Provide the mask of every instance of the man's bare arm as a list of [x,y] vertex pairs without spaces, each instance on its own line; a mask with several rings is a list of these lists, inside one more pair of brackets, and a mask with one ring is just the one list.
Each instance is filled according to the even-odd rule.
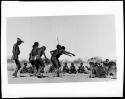
[[51,55],[52,55],[55,50],[51,50],[53,51],[50,51]]
[[75,56],[76,55],[67,51],[64,51],[64,54],[69,55]]
[[45,52],[43,54],[45,58],[46,60],[47,58]]
[[29,62],[31,58],[31,52],[29,55]]

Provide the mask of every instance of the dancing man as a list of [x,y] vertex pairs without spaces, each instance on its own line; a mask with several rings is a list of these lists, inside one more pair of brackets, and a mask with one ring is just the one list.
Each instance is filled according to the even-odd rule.
[[37,51],[39,47],[39,43],[38,42],[34,42],[34,46],[33,44],[32,49],[29,55],[29,61],[31,64],[33,68],[34,73],[34,77],[35,76],[37,72],[37,67],[39,66],[36,66],[36,59],[35,58],[37,54]]
[[65,51],[65,46],[62,46],[58,44],[56,47],[58,49],[50,51],[51,55],[51,61],[56,70],[55,71],[55,72],[57,75],[58,78],[60,76],[59,71],[60,66],[61,67],[59,60],[59,57],[64,54],[70,56],[75,56],[75,55],[69,52]]

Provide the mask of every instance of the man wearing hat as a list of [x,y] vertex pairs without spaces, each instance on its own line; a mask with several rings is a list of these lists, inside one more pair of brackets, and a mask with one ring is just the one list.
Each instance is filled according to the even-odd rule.
[[13,72],[13,76],[17,77],[17,74],[21,67],[20,60],[19,62],[19,57],[18,57],[20,53],[19,45],[22,45],[20,44],[25,42],[23,41],[19,38],[17,38],[17,42],[15,43],[13,47],[13,52],[12,50],[13,54],[12,59],[15,61],[16,65],[16,69],[14,73]]

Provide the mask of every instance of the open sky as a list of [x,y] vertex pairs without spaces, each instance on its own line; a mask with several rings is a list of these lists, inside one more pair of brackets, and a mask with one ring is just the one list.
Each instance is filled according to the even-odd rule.
[[116,52],[115,23],[115,17],[112,15],[85,15],[77,16],[79,15],[76,16],[51,16],[31,17],[8,17],[7,20],[7,56],[10,57],[12,56],[12,52],[13,44],[17,42],[17,37],[21,38],[21,39],[25,42],[20,45],[20,48],[21,52],[19,58],[22,59],[28,59],[29,55],[30,50],[31,52],[32,46],[36,41],[40,43],[40,46],[46,46],[46,55],[49,59],[50,57],[50,51],[55,49],[57,44],[58,44],[57,40],[57,36],[58,37],[60,44],[66,46],[66,50],[71,52],[75,54],[77,56],[73,57],[65,56],[66,55],[61,56],[61,59],[66,59],[73,60],[78,58],[82,58],[83,59],[98,56],[104,58],[116,59]]

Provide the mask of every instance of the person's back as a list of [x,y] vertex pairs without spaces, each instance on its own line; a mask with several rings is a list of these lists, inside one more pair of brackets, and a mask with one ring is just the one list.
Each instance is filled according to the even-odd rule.
[[46,49],[46,47],[44,46],[41,47],[36,49],[36,52],[37,56],[36,54],[37,58],[41,58],[41,56],[46,52],[44,52]]
[[39,77],[43,75],[41,75],[42,72],[43,74],[45,65],[43,59],[42,60],[41,56],[44,55],[46,61],[47,58],[45,54],[46,47],[44,46],[41,47],[36,49],[37,55],[35,57],[36,61],[35,59],[37,65],[38,64],[37,68],[38,67],[37,77],[38,75]]

